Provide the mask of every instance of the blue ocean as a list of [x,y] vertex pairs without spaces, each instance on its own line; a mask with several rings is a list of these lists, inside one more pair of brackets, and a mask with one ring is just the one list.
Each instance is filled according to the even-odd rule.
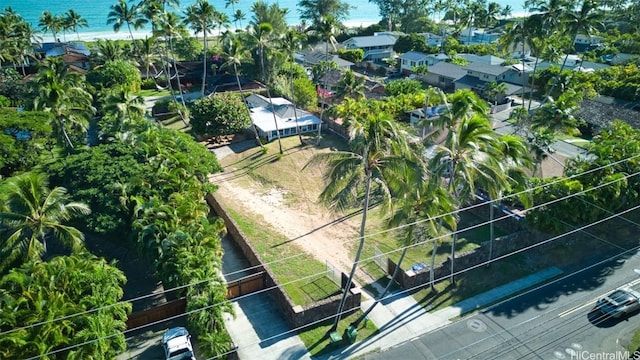
[[[107,18],[111,5],[117,4],[117,0],[74,0],[56,1],[34,0],[0,0],[0,10],[11,7],[38,30],[38,20],[42,13],[47,10],[56,15],[61,15],[72,8],[88,21],[90,27],[79,29],[79,32],[84,33],[83,39],[89,34],[95,37],[114,35],[112,27],[107,24]],[[352,7],[349,18],[345,23],[349,26],[367,25],[379,21],[380,17],[377,5],[365,0],[355,1],[349,1]],[[293,25],[301,23],[296,6],[298,0],[286,0],[274,1],[266,0],[267,3],[278,3],[281,7],[289,10],[286,19],[288,24]],[[247,19],[242,24],[246,24],[251,17],[251,7],[254,0],[241,0],[235,6],[235,10],[241,9],[247,15]],[[225,12],[232,19],[232,6],[225,7],[226,0],[209,0],[219,11]],[[513,8],[514,15],[523,12],[524,0],[520,4],[507,0],[496,0],[504,6],[508,4]],[[190,5],[196,2],[196,0],[181,0],[180,5],[180,13]],[[126,27],[119,32],[126,32]],[[133,0],[128,3],[135,3]]]

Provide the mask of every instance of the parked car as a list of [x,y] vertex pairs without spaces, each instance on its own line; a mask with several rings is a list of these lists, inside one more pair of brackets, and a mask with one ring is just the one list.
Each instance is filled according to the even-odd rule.
[[597,301],[595,309],[598,310],[607,316],[615,318],[621,318],[629,315],[639,310],[640,310],[640,293],[629,288],[617,290]]
[[162,340],[162,344],[165,351],[165,360],[196,360],[193,350],[193,347],[190,341],[191,336],[185,327],[175,327],[167,330],[163,335]]

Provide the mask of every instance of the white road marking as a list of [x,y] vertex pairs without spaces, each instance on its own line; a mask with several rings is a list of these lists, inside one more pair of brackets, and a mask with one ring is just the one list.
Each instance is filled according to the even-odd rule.
[[[607,292],[581,305],[576,306],[558,314],[559,317],[564,317],[579,310],[589,306],[593,304],[600,298],[604,296],[610,292]],[[640,279],[637,279],[633,281],[619,287],[615,290],[626,288],[630,288],[636,285],[640,284]]]

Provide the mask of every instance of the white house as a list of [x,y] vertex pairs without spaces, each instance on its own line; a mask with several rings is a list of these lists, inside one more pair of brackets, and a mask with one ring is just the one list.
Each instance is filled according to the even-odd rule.
[[304,133],[317,131],[322,122],[318,117],[304,110],[295,108],[291,102],[283,98],[272,98],[273,108],[273,112],[268,98],[257,94],[251,94],[246,100],[251,109],[251,118],[257,129],[259,136],[265,138],[270,141],[278,137],[278,131],[281,137],[296,135],[299,133]]
[[394,56],[393,46],[395,45],[397,39],[395,36],[387,34],[377,34],[379,35],[367,36],[358,36],[347,39],[342,44],[347,49],[362,49],[364,52],[364,61],[379,62],[386,58],[390,58]]
[[399,56],[400,62],[400,71],[404,73],[408,74],[412,72],[414,67],[423,65],[427,65],[427,59],[428,55],[421,52],[413,51],[409,51]]

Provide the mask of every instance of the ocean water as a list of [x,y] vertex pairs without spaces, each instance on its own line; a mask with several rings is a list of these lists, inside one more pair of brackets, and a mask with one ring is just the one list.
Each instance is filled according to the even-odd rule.
[[[88,21],[90,27],[78,29],[83,40],[90,40],[97,37],[124,38],[129,36],[126,27],[122,27],[117,34],[113,32],[113,27],[107,24],[107,18],[111,5],[117,4],[117,0],[66,0],[62,1],[50,0],[0,0],[0,10],[10,7],[38,29],[38,20],[42,13],[47,10],[56,15],[61,15],[72,8]],[[352,7],[349,18],[345,23],[349,26],[367,26],[380,20],[378,6],[366,0],[348,0]],[[286,19],[289,25],[299,24],[300,20],[296,5],[299,0],[266,0],[267,3],[278,3],[281,8],[289,9]],[[235,6],[236,10],[240,9],[247,15],[247,19],[242,22],[244,26],[252,16],[251,7],[254,0],[241,0]],[[517,2],[506,0],[496,0],[502,5],[511,5],[514,14],[523,13],[524,0]],[[225,7],[225,0],[209,0],[220,11],[226,12],[231,20],[233,12],[231,6]],[[188,6],[196,2],[196,0],[181,0],[179,12],[183,12]],[[149,33],[149,28],[141,31],[136,31],[135,37],[142,37]],[[44,34],[43,40],[50,41],[51,35]],[[76,34],[67,34],[67,39],[75,39]]]

